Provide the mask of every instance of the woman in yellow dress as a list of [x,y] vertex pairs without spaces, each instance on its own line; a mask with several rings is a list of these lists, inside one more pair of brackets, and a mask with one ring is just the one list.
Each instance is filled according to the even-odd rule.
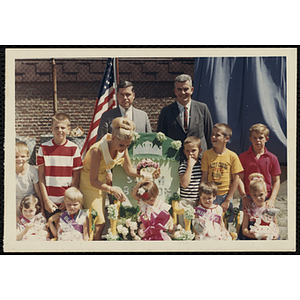
[[84,198],[84,208],[97,210],[98,215],[95,220],[95,231],[94,240],[101,240],[102,232],[105,226],[105,219],[104,215],[105,207],[105,199],[106,193],[112,194],[116,199],[122,202],[125,201],[125,197],[126,197],[122,191],[113,186],[106,184],[107,169],[111,169],[117,164],[123,165],[125,172],[132,177],[138,177],[137,170],[131,164],[127,148],[128,148],[131,143],[135,126],[131,119],[120,117],[112,120],[112,125],[113,129],[112,134],[106,134],[102,139],[91,146],[86,155],[83,162],[83,168],[81,172],[80,183],[80,190],[82,191]]

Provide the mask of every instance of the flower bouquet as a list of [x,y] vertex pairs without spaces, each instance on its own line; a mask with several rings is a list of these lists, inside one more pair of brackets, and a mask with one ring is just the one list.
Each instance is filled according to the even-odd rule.
[[191,223],[192,219],[194,218],[195,210],[191,205],[187,205],[184,209],[184,215],[185,229],[186,231],[190,231]]
[[153,178],[153,179],[157,179],[160,175],[160,168],[159,163],[155,162],[150,159],[143,159],[138,163],[137,168],[137,172],[140,176],[144,177],[149,176]]
[[144,233],[142,228],[140,228],[141,223],[140,219],[135,220],[135,219],[134,215],[132,218],[124,219],[126,218],[121,218],[117,220],[116,233],[114,235],[111,228],[108,229],[108,234],[105,236],[108,241],[119,241],[124,240],[128,241],[130,240],[135,241],[139,241],[144,237]]
[[279,210],[275,208],[268,208],[264,209],[260,214],[258,214],[256,218],[250,218],[256,221],[255,222],[254,225],[250,225],[250,233],[253,233],[255,237],[259,240],[263,237],[265,236],[267,240],[277,239],[279,234],[278,228],[275,222],[275,217]]
[[[141,227],[141,220],[139,216],[138,218],[139,213],[139,209],[137,207],[136,211],[133,207],[124,209],[121,203],[120,210],[120,214],[124,216],[118,219],[117,206],[115,205],[110,205],[108,208],[108,217],[111,221],[111,228],[108,229],[108,234],[104,237],[109,241],[113,241],[130,240],[137,241],[141,240],[144,236],[143,230]],[[112,222],[112,219],[115,223],[115,226]]]
[[174,240],[193,240],[195,236],[196,235],[189,230],[188,231],[182,228],[182,226],[180,224],[176,226],[174,234],[170,237]]

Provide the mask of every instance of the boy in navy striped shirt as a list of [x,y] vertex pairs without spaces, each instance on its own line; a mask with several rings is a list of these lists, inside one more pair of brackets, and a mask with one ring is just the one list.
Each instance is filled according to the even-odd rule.
[[201,179],[201,157],[200,155],[202,151],[201,146],[201,141],[198,137],[192,136],[188,136],[185,140],[183,144],[184,149],[183,151],[186,157],[186,159],[181,163],[179,167],[180,187],[180,204],[184,207],[190,205],[194,208],[198,205],[199,199],[199,190],[198,190]]

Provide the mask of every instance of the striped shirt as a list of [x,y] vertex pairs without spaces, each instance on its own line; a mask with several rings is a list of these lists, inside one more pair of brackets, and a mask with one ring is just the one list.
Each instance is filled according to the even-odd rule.
[[[198,189],[200,184],[202,172],[201,171],[201,165],[200,158],[197,163],[193,167],[189,186],[186,188],[182,188],[184,187],[180,186],[180,202],[181,202],[183,206],[185,206],[189,204],[193,206],[194,209],[198,204],[199,200],[199,193]],[[185,160],[180,164],[179,169],[179,175],[181,175],[185,174],[187,167],[187,160]]]
[[44,143],[40,146],[37,157],[37,166],[45,165],[45,176],[46,188],[49,199],[53,202],[58,204],[62,203],[65,191],[67,189],[71,186],[73,176],[73,171],[78,170],[82,168],[82,161],[79,148],[76,144],[68,140],[66,142],[64,145],[56,145],[53,140]]

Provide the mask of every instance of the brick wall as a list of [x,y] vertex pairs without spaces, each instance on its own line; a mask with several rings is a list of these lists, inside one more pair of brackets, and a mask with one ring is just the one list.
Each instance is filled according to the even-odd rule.
[[[15,67],[16,80],[15,93],[16,97],[15,106],[16,110],[15,123],[17,136],[28,137],[34,137],[39,146],[41,135],[50,134],[51,118],[53,114],[52,60],[17,60]],[[173,85],[174,79],[178,74],[187,73],[193,76],[194,68],[194,59],[171,58],[162,59],[158,58],[148,59],[119,59],[119,74],[120,80],[128,80],[133,82],[136,90],[136,97],[134,107],[147,111],[153,131],[156,131],[157,120],[161,109],[174,101]],[[88,132],[102,76],[106,66],[106,59],[90,60],[56,60],[58,109],[59,112],[64,112],[70,115],[72,129],[80,125],[86,133]]]

